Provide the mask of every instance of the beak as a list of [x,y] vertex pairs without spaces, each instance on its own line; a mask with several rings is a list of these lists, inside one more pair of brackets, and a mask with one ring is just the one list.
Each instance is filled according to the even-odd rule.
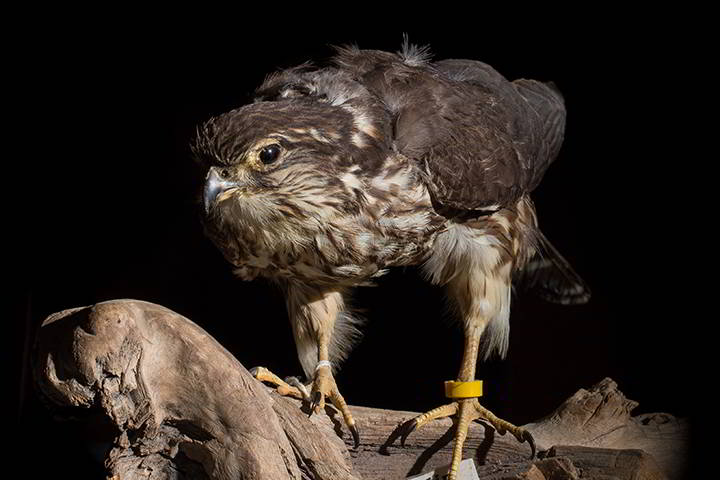
[[203,195],[203,199],[205,214],[209,213],[210,209],[215,205],[218,195],[232,188],[236,188],[238,186],[236,183],[223,178],[219,175],[215,167],[211,167],[206,177]]

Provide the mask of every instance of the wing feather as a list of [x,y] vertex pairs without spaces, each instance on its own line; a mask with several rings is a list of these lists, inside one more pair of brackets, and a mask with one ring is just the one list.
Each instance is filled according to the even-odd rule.
[[350,48],[341,50],[335,63],[383,101],[394,116],[394,143],[400,152],[418,162],[435,201],[438,205],[465,210],[482,210],[512,204],[537,186],[547,168],[557,155],[562,141],[565,122],[565,110],[562,96],[552,87],[533,80],[508,81],[486,63],[469,60],[447,60],[434,63],[414,61],[406,62],[401,55]]
[[514,204],[520,197],[536,188],[549,165],[556,157],[562,144],[566,115],[562,96],[554,87],[534,80],[521,79],[510,82],[488,65],[479,61],[454,59],[430,63],[426,50],[418,49],[394,53],[346,47],[338,49],[333,66],[317,70],[306,64],[269,77],[258,90],[258,98],[263,100],[301,96],[324,100],[336,105],[350,103],[363,106],[379,126],[388,125],[387,131],[396,150],[415,161],[437,206],[458,210],[491,210]]

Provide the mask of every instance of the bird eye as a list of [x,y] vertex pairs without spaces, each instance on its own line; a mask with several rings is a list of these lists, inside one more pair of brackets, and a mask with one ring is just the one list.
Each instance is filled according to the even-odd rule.
[[265,147],[260,151],[259,158],[264,164],[268,164],[272,163],[278,159],[281,150],[279,144],[273,144]]

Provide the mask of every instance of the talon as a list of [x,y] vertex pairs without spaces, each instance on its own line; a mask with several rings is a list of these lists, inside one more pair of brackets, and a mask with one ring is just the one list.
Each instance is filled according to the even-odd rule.
[[250,374],[258,381],[275,386],[277,392],[283,396],[290,396],[299,399],[303,399],[304,397],[302,389],[289,384],[267,369],[263,367],[254,367],[248,370]]
[[534,439],[528,431],[499,418],[480,404],[477,398],[456,399],[453,403],[441,406],[420,415],[409,421],[402,427],[401,442],[403,447],[407,438],[414,430],[436,419],[454,416],[455,430],[454,434],[455,442],[448,479],[457,479],[457,469],[462,458],[464,444],[468,433],[470,423],[477,420],[481,420],[490,425],[501,435],[509,431],[521,443],[527,441],[530,445],[532,453],[530,459],[535,458],[536,448]]
[[457,412],[458,406],[456,402],[444,405],[429,411],[410,420],[405,424],[404,431],[401,438],[401,445],[404,446],[406,440],[411,433],[418,428],[434,420],[451,416]]
[[415,419],[413,419],[406,423],[406,425],[403,430],[404,430],[401,436],[401,446],[404,447],[405,445],[406,440],[411,433],[414,432],[417,427],[418,423]]
[[354,423],[353,425],[349,425],[349,428],[354,440],[354,449],[358,448],[360,444],[360,437],[359,432],[357,427]]
[[533,436],[531,435],[529,431],[525,430],[523,430],[522,439],[520,440],[522,444],[522,442],[527,441],[530,445],[531,449],[531,453],[530,460],[534,460],[536,453],[536,447]]
[[310,412],[307,417],[311,417],[313,413],[314,413],[321,403],[323,396],[321,392],[319,391],[315,391],[312,395],[312,400],[310,406]]
[[310,395],[308,391],[306,386],[295,376],[285,377],[285,382],[289,385],[298,389],[306,400],[310,398]]
[[354,444],[354,448],[358,448],[360,444],[360,434],[347,404],[340,393],[329,369],[323,369],[317,372],[316,378],[312,381],[312,390],[308,391],[308,385],[304,385],[297,377],[289,377],[282,379],[263,367],[254,367],[248,371],[258,380],[275,385],[278,393],[284,396],[290,396],[300,399],[309,403],[309,408],[308,418],[312,417],[313,413],[321,413],[326,406],[326,401],[330,401],[337,410],[342,413],[345,423],[351,432]]

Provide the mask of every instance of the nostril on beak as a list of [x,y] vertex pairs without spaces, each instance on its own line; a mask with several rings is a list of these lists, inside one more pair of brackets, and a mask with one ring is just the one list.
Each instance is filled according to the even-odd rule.
[[219,176],[217,169],[211,168],[208,173],[204,188],[203,197],[205,212],[209,213],[210,209],[214,202],[216,197],[222,190],[222,180],[221,178],[222,170]]
[[209,171],[206,178],[203,194],[203,200],[205,211],[208,214],[215,203],[217,196],[228,189],[236,186],[236,183],[228,180],[230,173],[228,169],[219,169],[213,166]]

